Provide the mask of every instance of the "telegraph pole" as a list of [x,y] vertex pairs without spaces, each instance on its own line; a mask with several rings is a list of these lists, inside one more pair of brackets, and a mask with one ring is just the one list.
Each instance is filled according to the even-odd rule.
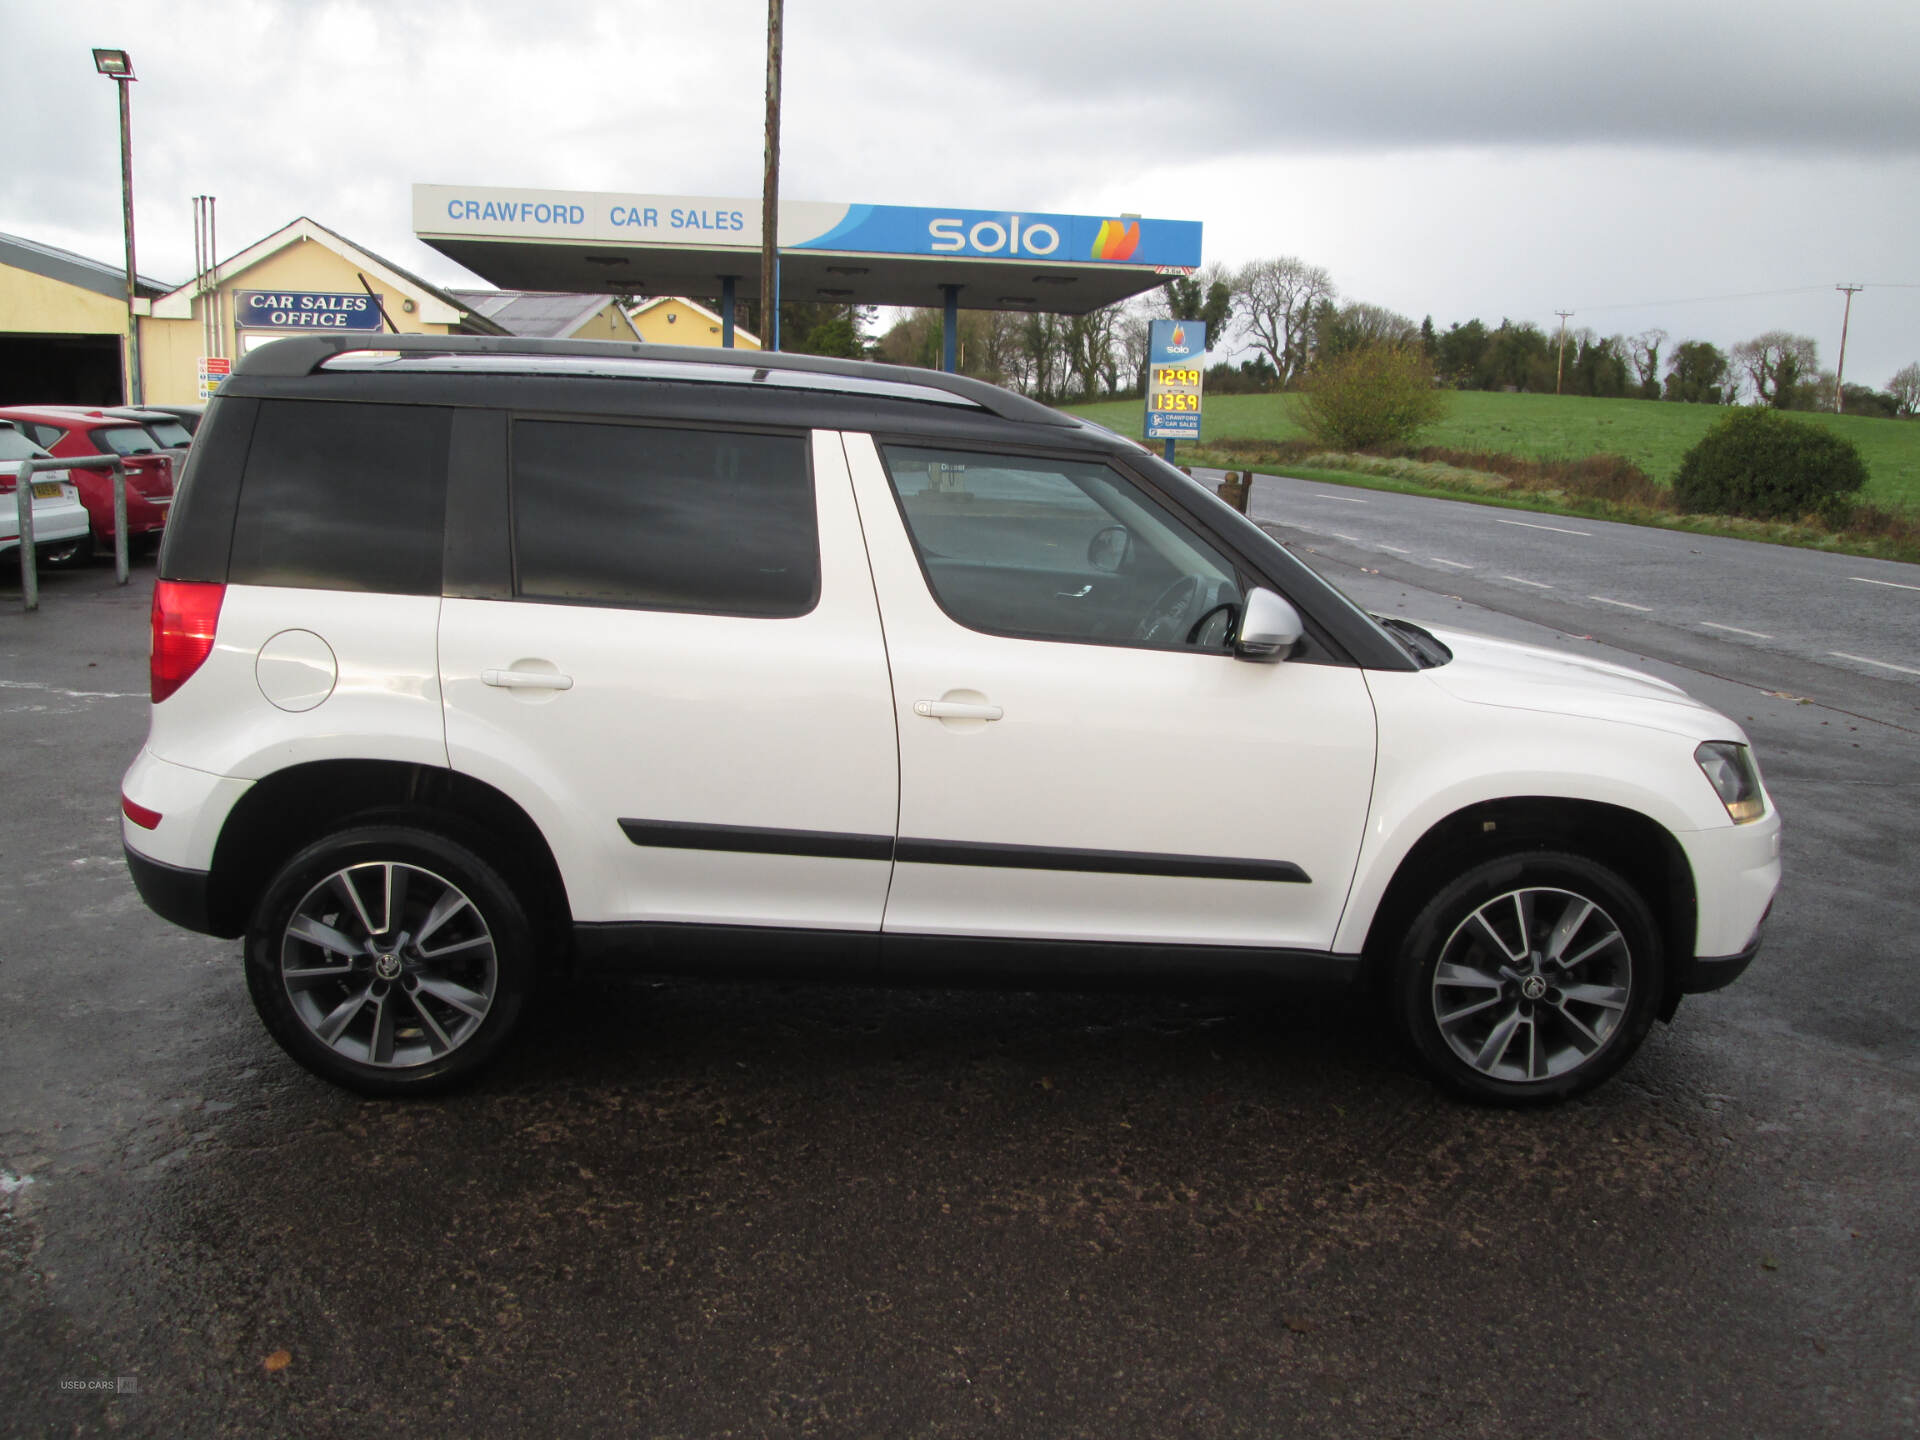
[[1852,295],[1863,289],[1863,286],[1842,284],[1835,287],[1837,291],[1845,292],[1846,298],[1845,309],[1843,313],[1843,327],[1836,373],[1836,383],[1834,395],[1835,409],[1836,413],[1843,413],[1843,382],[1845,353]]
[[1555,311],[1560,320],[1559,335],[1557,347],[1556,382],[1556,396],[1560,395],[1562,390],[1562,379],[1564,367],[1564,349],[1566,322],[1575,312]]
[[768,351],[779,351],[778,280],[778,180],[780,108],[781,42],[783,0],[769,0],[766,95],[765,158],[763,197],[761,304],[762,342]]

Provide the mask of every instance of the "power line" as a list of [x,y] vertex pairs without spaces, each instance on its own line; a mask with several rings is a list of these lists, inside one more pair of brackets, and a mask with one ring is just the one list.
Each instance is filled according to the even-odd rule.
[[[1777,297],[1791,295],[1818,293],[1829,289],[1828,285],[1819,284],[1788,288],[1639,302],[1624,302],[1580,306],[1581,311],[1601,311],[1635,309],[1654,309],[1670,306]],[[1863,282],[1867,288],[1882,289],[1920,289],[1920,282]]]
[[1650,309],[1679,305],[1762,298],[1770,298],[1788,295],[1822,292],[1827,289],[1827,285],[1822,284],[1764,291],[1735,293],[1654,301],[1585,305],[1579,308],[1584,311],[1601,310]]

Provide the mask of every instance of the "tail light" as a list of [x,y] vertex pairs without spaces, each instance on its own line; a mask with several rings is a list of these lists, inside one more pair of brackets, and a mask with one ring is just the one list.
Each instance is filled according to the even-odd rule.
[[151,614],[150,696],[156,705],[169,697],[196,672],[212,651],[225,585],[218,583],[161,580],[155,583]]

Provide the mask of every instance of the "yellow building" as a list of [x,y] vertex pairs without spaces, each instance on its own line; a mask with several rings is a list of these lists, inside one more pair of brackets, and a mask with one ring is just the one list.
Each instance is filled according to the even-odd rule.
[[[720,315],[691,300],[674,296],[664,296],[632,304],[627,313],[642,340],[648,343],[719,347],[722,342],[722,320]],[[733,344],[739,349],[758,350],[763,347],[757,337],[736,325]]]
[[606,294],[586,295],[567,292],[539,292],[457,289],[447,292],[459,302],[514,335],[533,338],[635,341],[641,338],[616,296]]
[[[46,401],[93,405],[116,404],[123,398],[127,320],[124,267],[109,265],[25,238],[0,234],[0,404]],[[141,276],[136,295],[144,305],[173,287]]]
[[[145,401],[191,404],[217,385],[220,364],[202,368],[205,358],[230,364],[253,348],[290,333],[358,333],[373,339],[383,332],[507,334],[550,339],[638,340],[675,345],[720,345],[721,316],[688,298],[662,297],[638,303],[608,295],[441,288],[305,216],[246,248],[183,286],[141,278],[136,297]],[[123,269],[17,237],[0,235],[0,403],[119,404],[125,397],[127,311]],[[758,338],[736,327],[735,345],[758,351]]]
[[202,398],[199,358],[210,355],[236,359],[257,346],[290,333],[362,330],[370,337],[389,329],[403,333],[507,333],[505,329],[447,292],[306,217],[301,218],[219,264],[206,275],[151,301],[149,317],[140,321],[146,400],[163,403],[188,403]]
[[[202,398],[201,361],[208,356],[232,361],[263,342],[303,330],[428,333],[511,333],[449,293],[304,216],[182,287],[141,277],[136,295],[145,401],[187,404]],[[0,235],[0,403],[118,404],[125,399],[127,311],[123,269],[17,237]],[[619,309],[607,296],[599,307]]]

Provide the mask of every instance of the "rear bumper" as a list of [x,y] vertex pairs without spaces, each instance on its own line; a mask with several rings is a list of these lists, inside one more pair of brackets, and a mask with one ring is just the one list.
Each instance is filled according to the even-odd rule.
[[202,933],[216,934],[209,917],[210,876],[208,872],[177,867],[147,857],[122,843],[130,874],[143,901],[157,914],[174,924]]

